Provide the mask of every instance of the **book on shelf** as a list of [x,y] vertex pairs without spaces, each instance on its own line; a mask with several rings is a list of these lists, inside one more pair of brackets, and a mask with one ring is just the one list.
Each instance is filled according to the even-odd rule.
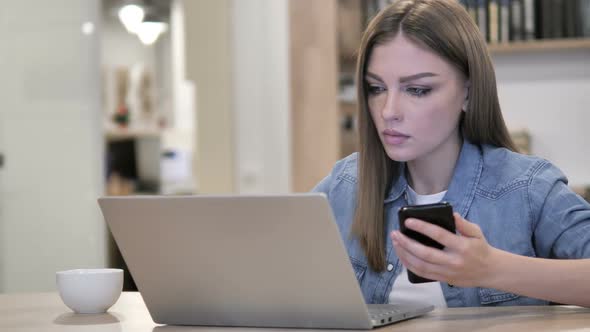
[[488,21],[488,10],[487,1],[485,0],[478,0],[477,3],[477,21],[479,29],[483,36],[486,41],[489,41],[488,26],[489,22]]
[[535,10],[535,0],[524,0],[524,23],[524,40],[531,40],[535,39],[536,33],[536,26],[535,17],[536,19]]
[[[541,39],[553,39],[590,37],[590,0],[458,0],[461,5],[465,7],[487,42],[493,43],[505,43],[511,41],[519,41]],[[363,9],[369,18],[396,0],[365,0]]]
[[500,0],[499,7],[499,29],[500,27],[499,36],[500,42],[505,43],[510,41],[510,0]]
[[[563,32],[565,23],[564,14],[563,7],[564,9],[564,0],[552,0],[552,5],[553,25],[551,31],[551,38],[556,39],[565,37]],[[572,0],[566,0],[571,2]]]
[[466,0],[465,5],[470,15],[475,23],[477,24],[478,21],[477,16],[478,16],[477,9],[477,0]]
[[511,0],[510,3],[510,40],[515,41],[519,41],[524,40],[524,15],[523,0]]
[[[493,44],[501,42],[510,42],[510,29],[511,25],[510,16],[511,5],[510,0],[488,0],[487,5],[488,29],[488,41]],[[514,2],[518,4],[518,1]]]
[[525,40],[575,38],[590,37],[590,0],[459,0],[466,9],[480,30],[485,39],[491,44]]
[[536,39],[545,39],[549,38],[551,22],[552,17],[548,15],[550,13],[551,5],[551,0],[536,0],[535,13],[535,23],[536,27],[535,36]]
[[499,19],[500,19],[498,1],[500,0],[488,0],[488,8],[489,30],[489,43],[498,43],[500,38],[499,33],[500,28]]
[[[553,39],[562,38],[562,27],[564,20],[562,16],[563,14],[563,4],[561,0],[539,0],[536,10],[537,15],[536,19],[538,28],[537,29],[537,39]],[[568,0],[572,2],[576,0]]]
[[580,35],[586,37],[590,37],[590,0],[578,0],[578,13],[577,17],[580,21]]
[[577,18],[578,12],[578,1],[566,0],[563,3],[563,16],[564,20],[563,29],[563,33],[564,37],[573,37],[580,36],[583,35],[576,32],[580,29],[577,27],[581,24]]

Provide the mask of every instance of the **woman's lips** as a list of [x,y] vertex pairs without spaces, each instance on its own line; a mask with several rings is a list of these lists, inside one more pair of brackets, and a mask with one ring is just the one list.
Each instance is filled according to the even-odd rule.
[[392,129],[387,129],[383,131],[384,140],[386,144],[393,145],[398,145],[402,144],[408,140],[410,136],[404,134],[399,132]]

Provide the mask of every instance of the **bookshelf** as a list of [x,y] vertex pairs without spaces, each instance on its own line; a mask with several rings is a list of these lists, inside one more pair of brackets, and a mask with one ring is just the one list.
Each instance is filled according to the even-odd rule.
[[[584,49],[589,47],[590,41],[590,0],[457,0],[468,12],[488,43],[490,51],[494,53],[572,49]],[[366,0],[360,5],[363,20],[365,26],[378,11],[392,3],[395,0]],[[353,0],[339,0],[346,11],[354,6],[345,3],[356,2]]]
[[566,39],[556,39],[521,41],[515,41],[507,43],[488,44],[489,51],[493,54],[506,54],[513,53],[538,52],[583,49],[590,49],[590,38],[571,38]]

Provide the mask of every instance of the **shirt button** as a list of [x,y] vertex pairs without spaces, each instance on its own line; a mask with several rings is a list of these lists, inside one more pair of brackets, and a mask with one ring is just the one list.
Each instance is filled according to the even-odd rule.
[[393,265],[392,264],[388,264],[387,269],[390,273],[393,269]]

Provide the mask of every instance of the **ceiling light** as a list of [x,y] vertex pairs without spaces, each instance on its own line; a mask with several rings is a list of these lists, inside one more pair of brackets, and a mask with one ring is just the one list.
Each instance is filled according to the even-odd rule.
[[162,33],[166,31],[168,26],[160,17],[152,13],[148,14],[150,15],[146,15],[137,32],[137,34],[142,43],[146,45],[150,45],[154,43]]
[[132,4],[128,4],[120,8],[118,14],[119,18],[129,33],[137,33],[139,28],[142,23],[145,14],[143,8],[137,5]]
[[167,24],[162,22],[156,22],[151,21],[147,22],[142,22],[137,33],[138,36],[142,43],[146,45],[150,45],[154,43],[158,38],[161,34],[167,30]]

